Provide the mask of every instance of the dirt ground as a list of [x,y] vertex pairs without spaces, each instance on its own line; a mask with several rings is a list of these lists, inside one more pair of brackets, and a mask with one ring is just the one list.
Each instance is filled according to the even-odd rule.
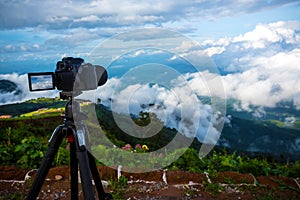
[[[143,199],[153,200],[160,199],[166,200],[195,199],[211,200],[216,199],[272,199],[300,199],[300,179],[295,179],[287,177],[265,176],[254,177],[252,174],[243,174],[235,172],[223,172],[212,174],[195,173],[182,171],[157,171],[146,173],[129,173],[121,172],[122,177],[118,180],[117,175],[117,171],[107,167],[98,166],[100,176],[103,181],[105,192],[111,193],[115,199],[126,199],[130,200]],[[30,188],[35,171],[30,171],[11,166],[0,166],[0,199],[23,199]],[[49,172],[40,192],[38,199],[71,199],[69,166],[53,167]],[[79,199],[84,199],[80,184],[79,186]]]

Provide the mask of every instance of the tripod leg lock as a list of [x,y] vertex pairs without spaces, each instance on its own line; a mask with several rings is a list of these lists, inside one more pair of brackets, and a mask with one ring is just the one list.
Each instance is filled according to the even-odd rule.
[[85,145],[85,140],[84,136],[85,134],[83,129],[81,130],[77,130],[78,141],[79,147],[84,147]]

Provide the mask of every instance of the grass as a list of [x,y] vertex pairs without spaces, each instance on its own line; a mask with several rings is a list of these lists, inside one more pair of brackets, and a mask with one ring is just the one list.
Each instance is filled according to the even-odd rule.
[[109,181],[109,185],[111,188],[113,192],[112,193],[113,199],[124,199],[122,198],[125,192],[125,190],[127,187],[127,183],[128,179],[124,176],[123,175],[118,179],[120,180],[116,180],[112,179]]
[[43,108],[45,109],[40,109],[36,111],[34,111],[20,115],[21,118],[28,117],[39,116],[46,117],[53,116],[57,116],[61,114],[65,111],[65,108]]
[[25,199],[25,194],[24,194],[20,192],[16,192],[11,194],[6,194],[0,197],[0,200],[8,200],[6,199],[15,200],[21,200]]

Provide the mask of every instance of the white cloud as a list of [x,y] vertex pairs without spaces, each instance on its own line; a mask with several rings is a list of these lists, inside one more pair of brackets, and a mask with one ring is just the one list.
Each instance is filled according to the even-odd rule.
[[205,53],[209,56],[215,55],[216,54],[220,54],[224,52],[225,51],[225,47],[224,46],[222,47],[218,46],[220,47],[211,47],[204,50]]
[[98,16],[94,15],[88,15],[90,16],[85,16],[78,19],[75,19],[74,22],[96,22],[101,20]]
[[[278,103],[288,101],[293,102],[295,107],[300,108],[299,100],[300,88],[300,36],[300,22],[294,21],[288,21],[286,22],[280,21],[275,23],[265,24],[259,24],[254,30],[239,36],[231,38],[226,37],[216,40],[205,40],[199,45],[187,44],[183,44],[179,47],[185,56],[189,56],[200,59],[200,54],[207,53],[221,70],[223,83],[226,90],[227,98],[232,98],[240,100],[242,109],[248,109],[250,105],[275,107]],[[202,85],[204,84],[200,76],[193,74],[190,83],[193,85]],[[205,89],[201,88],[201,93],[205,94]]]
[[66,32],[65,35],[60,35],[47,40],[46,40],[44,44],[45,48],[51,48],[56,47],[54,48],[60,47],[60,49],[67,49],[65,48],[80,46],[78,45],[84,46],[84,45],[92,40],[95,40],[99,38],[99,35],[95,32],[92,30],[87,29],[83,28],[78,28],[76,29],[70,29],[72,30]]
[[232,42],[237,43],[241,42],[243,47],[246,49],[252,48],[255,49],[263,49],[267,48],[270,44],[280,42],[284,42],[287,44],[294,44],[299,42],[299,38],[297,37],[296,36],[296,31],[300,31],[300,24],[297,22],[287,22],[279,21],[279,22],[268,24],[269,25],[261,24],[257,25],[255,29],[252,31],[239,36],[234,38]]
[[11,53],[20,52],[24,53],[23,52],[27,53],[32,52],[36,52],[42,50],[42,47],[38,44],[8,44],[1,47],[0,45],[0,52],[5,53]]
[[[233,73],[223,76],[224,84],[229,98],[235,98],[241,100],[244,107],[251,104],[261,106],[274,106],[283,101],[293,101],[295,106],[299,109],[300,79],[300,42],[299,38],[300,22],[278,22],[265,25],[263,24],[258,25],[253,31],[244,34],[233,39],[230,44],[226,46],[226,49],[220,59],[225,59],[223,60],[227,65],[223,69],[230,71],[230,66],[233,71],[238,71],[238,73]],[[253,51],[248,49],[256,49],[260,47],[261,51]],[[214,56],[218,59],[219,55]],[[218,62],[222,62],[222,60],[217,60]],[[235,50],[238,49],[239,53]]]
[[286,117],[284,120],[286,126],[291,126],[296,122],[296,118],[294,117]]
[[232,0],[212,2],[213,1],[195,1],[183,0],[179,2],[175,0],[165,1],[160,1],[156,0],[150,2],[145,0],[137,1],[100,0],[88,1],[59,1],[57,0],[40,2],[36,0],[20,1],[0,1],[0,17],[1,19],[0,28],[9,29],[16,29],[20,28],[42,26],[48,29],[59,29],[83,27],[100,26],[110,27],[139,25],[150,24],[161,24],[165,22],[170,22],[179,21],[184,18],[191,18],[214,19],[225,16],[232,16],[247,13],[255,12],[274,7],[285,5],[295,1],[269,1],[268,3],[257,0],[251,1],[251,3],[243,1],[237,2]]

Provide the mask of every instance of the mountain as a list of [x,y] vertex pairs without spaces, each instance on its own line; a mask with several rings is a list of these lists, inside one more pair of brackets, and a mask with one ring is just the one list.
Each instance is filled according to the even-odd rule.
[[221,136],[217,144],[234,150],[240,151],[251,152],[254,154],[265,154],[282,161],[287,160],[300,160],[300,139],[299,128],[290,127],[286,126],[280,127],[270,121],[258,120],[252,120],[239,118],[235,117],[231,117],[231,123],[224,126]]
[[0,93],[13,93],[14,95],[18,95],[22,93],[22,91],[18,88],[17,84],[9,80],[2,79],[1,81],[0,79]]
[[227,100],[227,117],[229,122],[225,123],[219,140],[218,145],[239,151],[251,152],[254,154],[260,154],[258,153],[268,154],[278,160],[300,160],[300,112],[294,107],[292,102],[283,102],[274,107],[269,107],[249,106],[249,110],[237,109],[237,107],[240,107],[240,102],[233,99]]
[[8,95],[9,97],[9,99],[21,100],[22,93],[23,93],[21,89],[19,89],[18,85],[15,83],[9,80],[2,79],[1,81],[0,79],[0,94],[3,94],[0,97],[0,103],[5,103],[7,100]]
[[17,91],[17,86],[14,82],[7,80],[0,80],[0,93],[10,93],[16,91]]

